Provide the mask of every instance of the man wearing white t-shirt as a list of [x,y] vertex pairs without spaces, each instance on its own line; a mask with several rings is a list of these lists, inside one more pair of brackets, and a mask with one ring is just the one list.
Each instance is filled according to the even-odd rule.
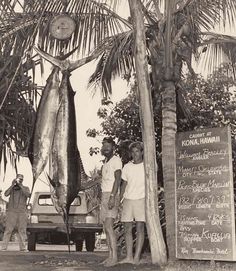
[[[133,160],[124,166],[122,173],[122,178],[123,182],[121,188],[121,200],[124,194],[123,207],[121,216],[121,220],[124,224],[125,228],[125,237],[127,253],[126,258],[119,263],[127,263],[138,264],[140,260],[140,257],[144,241],[144,234],[145,212],[145,176],[143,158],[143,144],[140,142],[133,142],[129,147]],[[135,254],[133,257],[133,248],[132,225],[133,221],[137,222],[136,223],[136,227],[137,237]]]
[[115,144],[112,138],[103,138],[102,153],[105,157],[105,161],[102,170],[102,183],[101,185],[102,191],[101,210],[100,215],[104,226],[104,230],[106,234],[109,252],[109,257],[102,263],[106,266],[112,266],[116,264],[118,260],[117,255],[117,244],[116,235],[113,226],[118,213],[119,201],[119,189],[121,181],[121,174],[122,164],[121,160],[118,156],[114,155],[114,150]]

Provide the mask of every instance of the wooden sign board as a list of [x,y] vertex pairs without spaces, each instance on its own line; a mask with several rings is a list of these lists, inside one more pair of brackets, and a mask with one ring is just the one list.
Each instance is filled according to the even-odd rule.
[[187,259],[220,260],[231,261],[236,259],[235,238],[234,192],[233,184],[231,136],[229,127],[223,128],[215,128],[179,133],[176,136],[176,198],[176,258]]

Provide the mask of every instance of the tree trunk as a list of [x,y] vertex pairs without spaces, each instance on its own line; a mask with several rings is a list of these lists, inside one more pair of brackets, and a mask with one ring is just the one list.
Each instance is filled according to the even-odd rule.
[[130,10],[132,18],[135,37],[135,60],[136,72],[140,102],[140,115],[142,127],[142,134],[144,145],[144,160],[145,170],[146,192],[146,222],[150,245],[151,250],[152,262],[154,264],[164,265],[167,261],[165,243],[163,237],[159,218],[157,182],[157,173],[156,152],[155,139],[153,115],[150,88],[150,83],[147,65],[146,52],[146,41],[144,23],[140,0],[129,0]]
[[175,235],[175,137],[177,125],[176,124],[176,95],[174,82],[170,81],[166,81],[164,84],[164,89],[162,95],[162,155],[163,177],[164,186],[165,202],[166,228],[167,245],[168,249],[168,255],[169,259],[174,260],[175,258],[175,250],[176,246]]
[[[152,98],[153,106],[153,112],[155,113],[159,111],[161,106],[159,102],[161,90],[161,75],[163,68],[163,57],[160,53],[161,50],[158,47],[155,40],[151,40],[149,43],[150,57],[150,61],[152,69],[152,76],[153,96],[153,100]],[[156,53],[159,51],[159,54]]]
[[175,84],[173,80],[173,66],[171,36],[172,20],[173,4],[173,0],[166,0],[165,12],[167,19],[166,19],[165,42],[165,72],[163,85],[162,102],[162,154],[163,176],[165,199],[166,228],[167,243],[168,249],[168,253],[169,259],[174,260],[176,256],[175,252],[176,248],[175,231],[175,136],[177,127],[176,118],[176,99]]

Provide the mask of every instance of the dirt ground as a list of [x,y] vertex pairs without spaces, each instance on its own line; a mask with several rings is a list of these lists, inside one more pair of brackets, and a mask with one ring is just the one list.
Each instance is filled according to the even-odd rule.
[[179,260],[175,262],[169,262],[167,266],[160,268],[159,266],[151,264],[151,259],[150,254],[144,254],[140,265],[136,266],[129,264],[116,265],[116,266],[108,268],[98,264],[106,258],[107,252],[103,250],[99,251],[98,250],[92,253],[84,252],[77,252],[73,251],[69,254],[66,250],[66,247],[56,246],[51,246],[49,247],[42,247],[38,250],[34,252],[19,252],[17,248],[10,247],[9,251],[0,251],[0,271],[107,271],[134,271],[132,270],[152,271],[156,270],[167,271],[236,271],[236,263],[225,262],[195,261],[187,261]]
[[124,271],[133,270],[157,270],[158,268],[154,266],[149,263],[149,255],[144,255],[143,263],[138,266],[134,266],[130,264],[124,264],[115,266],[111,268],[106,268],[98,263],[103,261],[106,257],[107,252],[104,251],[91,253],[85,252],[73,252],[69,253],[64,251],[48,251],[24,252],[8,251],[4,252],[0,251],[0,270],[3,271],[56,271],[95,271],[112,270],[116,271],[120,270]]

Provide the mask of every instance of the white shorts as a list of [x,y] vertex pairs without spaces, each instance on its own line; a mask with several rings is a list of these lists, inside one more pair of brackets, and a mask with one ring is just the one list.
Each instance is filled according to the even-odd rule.
[[143,199],[134,200],[128,199],[124,199],[123,203],[123,207],[121,217],[121,221],[124,222],[131,222],[134,220],[140,222],[145,222],[145,198],[141,198]]
[[102,195],[101,203],[100,216],[100,222],[102,223],[104,222],[106,218],[112,218],[116,219],[118,214],[119,200],[119,195],[116,195],[115,202],[115,206],[111,209],[108,208],[108,203],[110,196],[111,193],[109,192],[103,192]]

